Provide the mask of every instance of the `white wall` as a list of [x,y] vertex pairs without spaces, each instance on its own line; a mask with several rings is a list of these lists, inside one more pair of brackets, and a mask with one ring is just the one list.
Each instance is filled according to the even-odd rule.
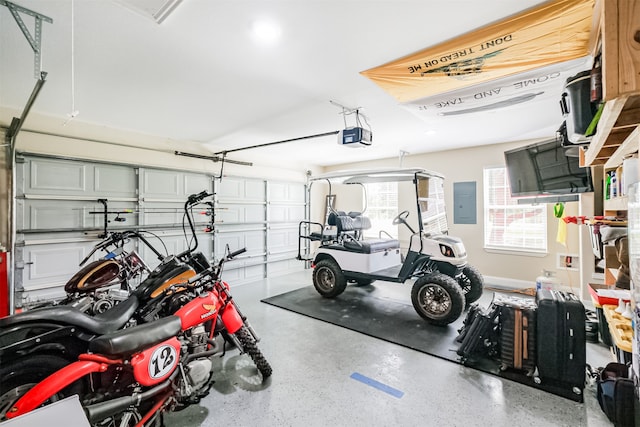
[[[462,238],[467,249],[469,262],[478,267],[488,280],[498,285],[509,285],[517,287],[534,287],[536,277],[545,269],[554,272],[564,286],[573,288],[577,294],[580,287],[580,271],[572,271],[557,267],[557,255],[561,253],[580,254],[579,239],[580,227],[587,226],[567,225],[567,247],[556,242],[556,238],[559,220],[553,216],[553,204],[547,205],[548,219],[548,254],[542,256],[524,255],[486,250],[483,246],[483,168],[490,166],[504,166],[504,151],[531,143],[533,141],[525,141],[518,143],[510,143],[424,154],[405,156],[403,163],[403,167],[421,167],[445,174],[445,188],[450,234]],[[477,225],[453,224],[453,182],[466,182],[475,180],[477,192]],[[397,157],[373,162],[345,164],[335,167],[326,168],[325,172],[343,169],[361,169],[379,167],[399,167]],[[565,205],[565,210],[568,215],[578,215],[579,202],[572,202]]]
[[[174,155],[175,150],[210,156],[213,154],[203,150],[199,144],[193,143],[178,143],[166,142],[162,144],[166,149],[135,147],[116,142],[108,142],[85,139],[71,138],[27,131],[23,131],[18,136],[16,142],[16,150],[25,152],[100,161],[117,162],[152,167],[169,168],[208,173],[216,175],[220,174],[220,162]],[[261,178],[297,182],[305,182],[307,169],[304,164],[296,169],[287,164],[276,166],[260,163],[260,156],[256,156],[253,166],[248,166],[225,163],[223,175]]]

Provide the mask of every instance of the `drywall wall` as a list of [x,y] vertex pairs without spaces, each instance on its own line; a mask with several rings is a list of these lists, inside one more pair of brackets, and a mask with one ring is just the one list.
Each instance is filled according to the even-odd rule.
[[[469,262],[478,267],[483,274],[499,285],[511,285],[517,287],[533,286],[536,278],[545,269],[554,272],[563,285],[576,291],[580,288],[580,272],[557,267],[557,254],[580,254],[580,242],[579,235],[585,226],[567,225],[567,245],[563,246],[556,241],[559,220],[553,216],[553,205],[547,205],[548,220],[548,254],[544,255],[521,254],[514,252],[488,250],[484,248],[483,225],[484,218],[483,203],[483,167],[504,166],[504,151],[531,143],[536,141],[525,141],[518,143],[510,143],[416,155],[407,155],[403,161],[403,167],[421,167],[445,174],[445,188],[450,234],[462,238],[466,246]],[[477,224],[453,224],[453,183],[458,182],[471,182],[477,183]],[[343,169],[368,169],[376,167],[398,167],[398,158],[392,158],[373,162],[345,164],[338,167],[327,167],[325,172]],[[564,205],[567,215],[585,214],[579,211],[579,202],[571,202]]]

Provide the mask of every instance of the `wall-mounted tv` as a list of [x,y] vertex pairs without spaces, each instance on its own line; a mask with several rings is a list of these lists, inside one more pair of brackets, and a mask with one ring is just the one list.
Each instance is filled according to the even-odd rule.
[[589,192],[593,191],[592,179],[589,167],[580,167],[578,155],[570,155],[577,147],[566,148],[562,144],[562,138],[529,145],[504,152],[505,161],[510,184],[512,197],[551,195],[562,195]]

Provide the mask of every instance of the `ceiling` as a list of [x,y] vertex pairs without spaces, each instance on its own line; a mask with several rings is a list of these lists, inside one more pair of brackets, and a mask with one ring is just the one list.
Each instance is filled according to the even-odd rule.
[[[369,124],[373,133],[373,146],[355,149],[339,146],[335,135],[306,139],[250,150],[250,154],[267,160],[326,165],[399,156],[401,150],[411,154],[552,136],[562,120],[558,104],[563,82],[535,101],[508,108],[447,117],[418,118],[360,72],[440,43],[538,4],[541,0],[377,0],[190,0],[177,2],[160,24],[152,15],[167,5],[167,0],[77,0],[72,4],[71,0],[15,0],[16,4],[51,18],[54,23],[42,23],[42,70],[48,72],[46,82],[22,129],[38,129],[37,116],[49,119],[46,131],[56,134],[77,134],[80,126],[93,125],[97,129],[117,129],[155,136],[175,142],[193,141],[205,144],[213,152],[309,136],[338,130],[356,124],[354,114],[344,115],[341,106],[359,110],[364,128]],[[33,52],[7,7],[0,8],[0,126],[9,126],[13,114],[19,116],[35,84]],[[280,25],[280,39],[272,43],[257,42],[252,36],[251,26],[264,18]],[[587,68],[584,60],[571,64],[571,72]],[[33,31],[35,20],[22,14],[25,24]],[[229,158],[242,158],[248,151],[229,154]]]

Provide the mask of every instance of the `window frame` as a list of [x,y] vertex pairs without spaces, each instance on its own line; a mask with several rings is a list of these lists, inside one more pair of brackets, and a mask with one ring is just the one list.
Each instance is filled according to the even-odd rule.
[[[493,252],[515,253],[523,255],[532,255],[542,256],[548,254],[549,246],[548,232],[547,209],[546,204],[518,204],[518,198],[511,197],[506,166],[493,166],[483,168],[483,199],[484,203],[483,238],[483,246],[486,251]],[[530,238],[524,229],[521,234],[512,234],[512,238],[522,238],[523,244],[508,244],[506,233],[509,226],[508,218],[515,218],[513,222],[522,220],[525,225],[527,218],[537,217],[539,214],[542,222],[530,224],[534,228],[542,228],[537,230],[539,237]],[[503,218],[503,225],[493,225],[490,220],[495,216],[496,210],[501,210]],[[501,182],[495,183],[497,177],[488,175],[497,171],[502,172]],[[541,238],[542,243],[535,246],[525,244],[527,240],[534,241]],[[502,234],[502,242],[498,243],[492,235],[497,232]],[[495,200],[499,202],[492,202],[491,194]],[[500,199],[504,203],[499,203]]]

